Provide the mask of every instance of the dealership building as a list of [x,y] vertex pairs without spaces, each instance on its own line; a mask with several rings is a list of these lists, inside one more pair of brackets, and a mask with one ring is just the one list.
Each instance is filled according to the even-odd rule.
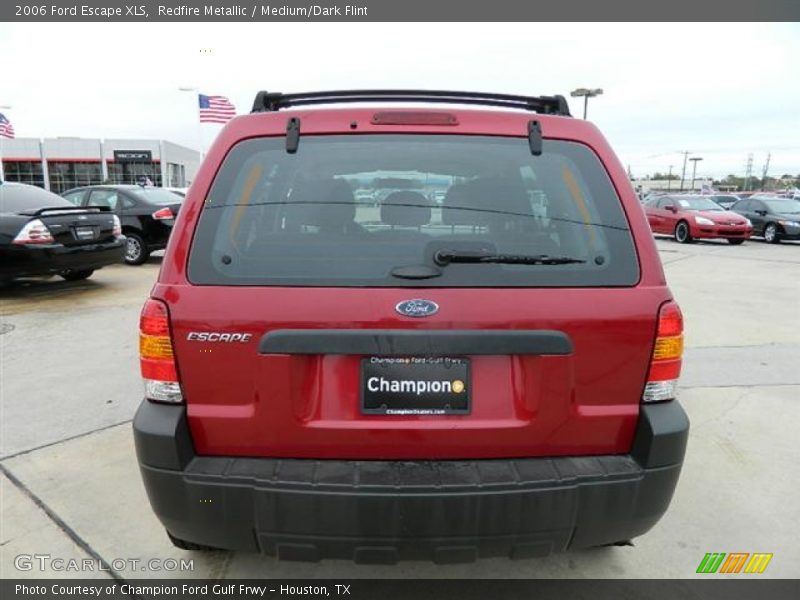
[[118,139],[96,139],[60,137],[43,139],[33,138],[1,139],[0,146],[4,180],[33,184],[58,193],[79,186],[107,183],[122,184],[136,184],[148,178],[155,186],[176,187],[186,187],[193,180],[201,159],[200,153],[189,148],[164,140]]

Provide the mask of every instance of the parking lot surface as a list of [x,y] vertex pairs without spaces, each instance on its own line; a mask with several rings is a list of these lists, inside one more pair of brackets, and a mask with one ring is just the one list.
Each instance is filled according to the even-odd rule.
[[[98,565],[114,565],[114,574],[121,577],[266,577],[285,578],[436,577],[459,578],[571,577],[670,578],[692,577],[705,552],[770,552],[775,555],[762,577],[796,577],[800,551],[797,541],[800,505],[795,499],[800,485],[800,451],[796,443],[800,411],[800,243],[771,246],[755,240],[738,247],[716,242],[680,245],[663,238],[658,245],[670,285],[686,320],[686,349],[680,399],[692,421],[687,459],[671,508],[656,527],[629,547],[601,548],[521,561],[493,559],[466,565],[442,566],[414,561],[393,566],[356,565],[349,562],[292,563],[248,553],[191,553],[173,548],[151,511],[136,466],[130,422],[141,397],[137,348],[137,315],[158,273],[159,257],[140,267],[115,266],[101,270],[88,281],[71,283],[56,279],[15,284],[0,293],[0,577],[110,577],[99,567],[93,573],[45,569],[18,570],[15,556],[45,554],[57,559],[85,558]],[[192,570],[164,572],[164,559],[193,559]]]

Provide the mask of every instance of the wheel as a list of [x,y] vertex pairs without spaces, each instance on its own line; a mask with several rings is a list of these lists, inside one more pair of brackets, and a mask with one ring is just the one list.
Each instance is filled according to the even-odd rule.
[[734,245],[739,245],[743,244],[745,240],[743,239],[731,239],[729,238],[728,240],[729,244]]
[[134,233],[126,233],[127,240],[126,244],[125,263],[132,265],[141,265],[149,258],[149,251],[142,237]]
[[73,270],[63,271],[58,274],[67,281],[75,281],[84,280],[88,278],[93,274],[94,270],[92,269],[87,269],[83,270]]
[[174,536],[169,532],[167,530],[167,534],[170,540],[175,547],[185,550],[198,551],[217,551],[221,549],[209,546],[198,544],[181,539]]
[[674,233],[674,239],[679,243],[685,244],[686,243],[690,243],[693,241],[687,221],[682,221],[677,224]]
[[780,242],[780,233],[776,224],[774,223],[769,223],[765,226],[764,233],[764,238],[766,242],[770,243],[775,244]]

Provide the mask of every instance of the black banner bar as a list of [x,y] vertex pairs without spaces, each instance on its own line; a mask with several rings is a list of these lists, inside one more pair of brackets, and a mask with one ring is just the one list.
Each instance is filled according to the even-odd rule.
[[[279,0],[205,0],[132,0],[122,3],[105,0],[51,0],[47,1],[9,0],[0,3],[0,20],[22,22],[186,22],[291,22],[312,21],[391,22],[415,22],[594,21],[601,22],[624,21],[696,21],[708,22],[729,21],[800,21],[800,3],[796,0],[761,0],[757,2],[731,2],[724,0],[672,0],[659,2],[636,0],[572,0],[568,2],[553,2],[549,0]],[[602,39],[603,32],[598,30],[598,40]]]
[[437,579],[297,580],[171,580],[163,579],[118,581],[97,579],[79,580],[0,580],[0,596],[6,600],[28,598],[63,600],[104,599],[179,600],[250,600],[297,597],[313,600],[329,599],[354,600],[449,600],[499,600],[512,599],[559,600],[759,600],[797,599],[800,595],[800,581],[757,579],[758,575],[744,575],[721,579],[663,580],[452,580]]

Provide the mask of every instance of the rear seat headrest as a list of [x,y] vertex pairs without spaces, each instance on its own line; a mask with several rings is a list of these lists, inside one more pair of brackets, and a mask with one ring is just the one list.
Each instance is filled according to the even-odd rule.
[[431,217],[431,201],[418,191],[398,191],[388,195],[381,204],[380,213],[381,221],[387,225],[407,227],[418,227],[430,223]]
[[316,226],[324,229],[339,228],[354,221],[356,209],[354,195],[348,183],[340,179],[312,180],[297,185],[291,194],[289,203],[286,208],[286,218],[287,224],[296,226],[305,225]]
[[477,226],[502,226],[507,222],[521,219],[516,215],[531,215],[531,209],[524,188],[504,178],[481,178],[461,184],[455,184],[448,190],[443,203],[442,220],[443,224],[454,226],[460,225]]

